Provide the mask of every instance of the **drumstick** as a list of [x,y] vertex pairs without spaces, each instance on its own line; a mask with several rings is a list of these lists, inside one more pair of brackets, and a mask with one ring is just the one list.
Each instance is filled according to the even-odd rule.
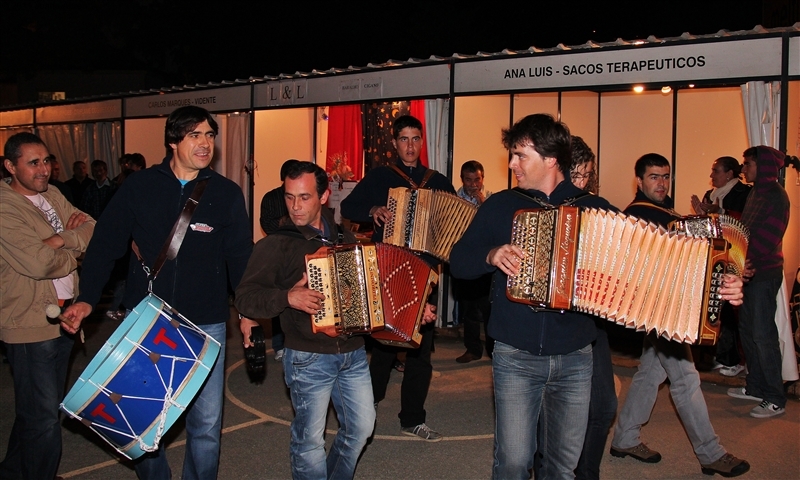
[[[61,309],[58,305],[54,304],[48,304],[45,311],[46,315],[49,319],[52,319],[72,325],[72,322],[61,314]],[[84,332],[80,327],[78,331],[81,343],[85,343]]]

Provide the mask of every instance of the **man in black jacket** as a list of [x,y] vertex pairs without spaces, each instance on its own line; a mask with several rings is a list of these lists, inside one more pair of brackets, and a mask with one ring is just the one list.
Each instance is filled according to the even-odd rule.
[[[341,204],[343,217],[360,222],[374,222],[375,229],[372,239],[375,243],[383,240],[383,226],[391,219],[391,213],[386,207],[389,188],[401,187],[428,188],[455,194],[455,189],[445,176],[420,164],[419,159],[423,143],[422,123],[413,116],[400,116],[393,125],[393,143],[399,158],[393,166],[371,169]],[[401,410],[399,414],[402,434],[417,436],[429,442],[441,441],[442,437],[440,433],[427,426],[424,405],[428,392],[433,370],[430,359],[433,343],[435,312],[435,300],[430,298],[423,321],[427,324],[419,329],[423,339],[419,348],[407,350],[403,381],[401,387]],[[398,348],[375,343],[372,349],[370,368],[374,396],[376,404],[384,398]],[[423,259],[433,266],[438,266],[438,262],[431,257],[423,255]]]
[[[223,394],[226,324],[230,314],[228,299],[228,281],[235,288],[239,282],[252,249],[252,238],[242,191],[236,184],[210,169],[218,127],[211,114],[202,108],[190,106],[177,109],[168,117],[165,128],[165,145],[169,154],[161,164],[130,176],[112,198],[89,246],[84,262],[77,302],[66,310],[64,315],[78,325],[96,306],[116,259],[126,254],[131,237],[137,248],[141,261],[132,256],[124,302],[128,306],[136,306],[147,294],[150,277],[145,269],[152,268],[180,213],[199,181],[208,180],[205,190],[194,212],[175,261],[166,261],[152,284],[152,291],[221,343],[221,355],[186,416],[187,443],[182,478],[216,479],[219,457]],[[170,472],[164,449],[160,448],[134,464],[139,478],[169,478]]]

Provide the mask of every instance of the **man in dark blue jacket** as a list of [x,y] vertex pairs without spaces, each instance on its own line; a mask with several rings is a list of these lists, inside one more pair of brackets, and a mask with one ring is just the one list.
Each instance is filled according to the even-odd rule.
[[[185,479],[216,479],[219,459],[224,373],[224,355],[227,321],[230,317],[228,283],[235,289],[242,276],[252,249],[252,238],[242,192],[236,184],[210,169],[218,127],[211,114],[202,108],[190,106],[177,109],[168,117],[165,128],[165,145],[169,154],[161,164],[131,176],[125,181],[104,211],[84,260],[78,300],[63,314],[78,326],[97,304],[116,259],[125,254],[131,236],[142,260],[132,257],[124,303],[129,308],[136,305],[147,295],[149,278],[145,268],[152,268],[179,215],[198,182],[205,179],[208,183],[192,217],[176,259],[166,262],[152,284],[152,291],[222,344],[221,355],[186,416],[187,444],[182,474]],[[137,476],[149,479],[170,478],[170,472],[163,447],[136,462]]]
[[[375,243],[383,240],[383,226],[391,219],[391,213],[386,207],[389,189],[397,187],[428,188],[456,194],[450,181],[443,175],[420,164],[419,159],[424,139],[421,122],[413,116],[405,115],[396,119],[393,128],[393,144],[399,157],[394,165],[371,170],[357,185],[341,205],[343,217],[360,222],[374,222],[375,229],[372,239]],[[422,321],[427,324],[421,327],[422,339],[420,348],[407,350],[405,370],[401,390],[401,410],[399,414],[402,434],[417,436],[429,442],[442,440],[441,434],[427,426],[424,405],[428,392],[433,370],[430,359],[433,343],[435,312],[435,300],[430,298]],[[373,344],[370,367],[375,403],[384,399],[392,368],[399,348],[376,343]],[[438,263],[433,257],[422,255],[423,259],[430,264]]]
[[488,334],[496,340],[493,358],[494,385],[497,417],[493,477],[499,479],[528,478],[537,446],[537,422],[541,413],[543,435],[547,435],[548,454],[543,460],[540,473],[547,476],[572,478],[581,453],[587,422],[592,374],[592,343],[596,335],[596,327],[590,316],[569,312],[535,311],[525,304],[512,302],[506,297],[505,287],[508,276],[518,273],[523,251],[511,243],[513,216],[517,210],[570,203],[581,206],[611,208],[610,204],[600,197],[586,194],[571,183],[568,176],[571,163],[570,134],[565,125],[544,114],[536,114],[524,118],[503,132],[503,142],[512,155],[509,165],[520,188],[495,193],[482,205],[472,223],[451,253],[451,272],[458,278],[477,278],[487,273],[495,275]]

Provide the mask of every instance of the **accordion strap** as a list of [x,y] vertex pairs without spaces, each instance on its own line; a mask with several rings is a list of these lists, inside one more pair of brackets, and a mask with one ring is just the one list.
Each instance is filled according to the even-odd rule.
[[[556,208],[557,206],[549,203],[539,198],[528,193],[524,190],[518,187],[516,187],[511,191],[530,200],[545,208]],[[585,197],[593,195],[591,192],[584,192],[581,193],[572,197],[567,198],[558,205],[561,206],[570,206],[574,204],[579,200]]]
[[428,181],[437,171],[432,169],[427,169],[420,184],[418,185],[404,172],[400,168],[393,164],[388,166],[394,170],[397,174],[409,183],[413,189],[420,189],[424,187]]
[[165,242],[152,268],[148,269],[140,252],[137,245],[133,241],[132,248],[143,267],[149,278],[149,283],[148,290],[152,293],[152,283],[157,276],[167,259],[171,260],[175,259],[186,234],[191,219],[208,183],[208,178],[198,181],[192,193],[181,212]]
[[664,208],[649,202],[631,202],[626,209],[634,206],[638,206],[650,208],[662,211],[674,217],[680,217],[680,215],[673,209]]

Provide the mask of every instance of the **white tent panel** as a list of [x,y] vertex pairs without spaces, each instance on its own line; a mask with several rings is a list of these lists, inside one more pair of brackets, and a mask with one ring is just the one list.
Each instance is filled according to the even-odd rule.
[[460,97],[455,99],[453,150],[453,184],[458,189],[461,185],[459,175],[463,164],[469,160],[477,160],[484,166],[485,174],[484,184],[486,189],[495,193],[508,188],[508,154],[501,142],[500,130],[509,126],[510,103],[508,95],[493,96]]
[[164,158],[166,153],[166,149],[164,145],[164,130],[166,117],[159,117],[161,118],[130,119],[125,120],[125,138],[124,153],[141,153],[145,158],[148,167],[152,166],[161,162]]

